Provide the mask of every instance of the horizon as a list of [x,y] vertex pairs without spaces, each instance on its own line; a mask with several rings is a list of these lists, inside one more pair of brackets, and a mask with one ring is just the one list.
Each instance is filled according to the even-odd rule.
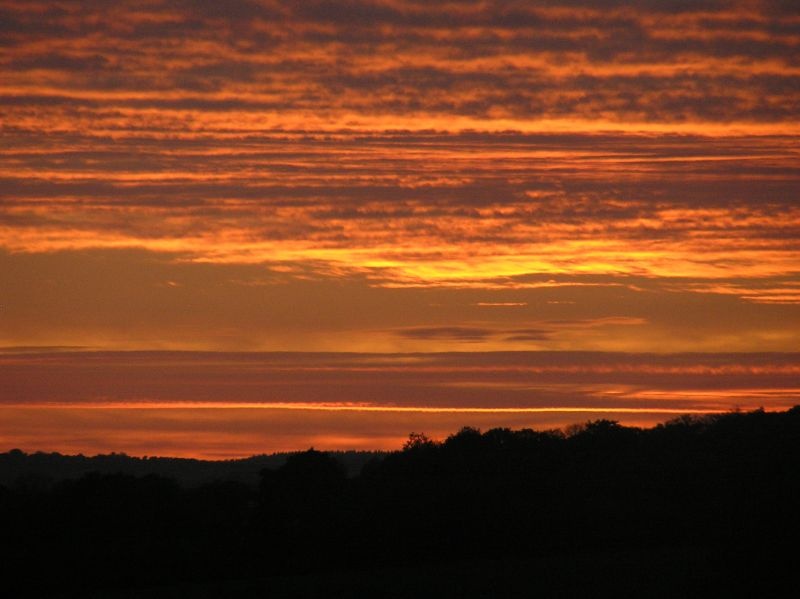
[[476,428],[561,428],[587,420],[614,419],[625,425],[649,427],[681,414],[710,414],[762,408],[770,412],[789,408],[797,403],[800,353],[647,354],[616,352],[457,352],[396,354],[296,352],[84,351],[29,352],[0,350],[0,377],[8,383],[0,392],[0,448],[85,453],[123,452],[127,454],[222,459],[316,447],[325,450],[387,450],[399,447],[412,431],[440,439],[467,425]]
[[[131,455],[125,452],[112,451],[107,453],[88,454],[78,453],[67,454],[56,451],[26,451],[16,447],[0,452],[0,456],[20,452],[27,457],[39,455],[89,459],[113,457],[119,457],[145,461],[152,460],[180,460],[216,463],[249,461],[254,459],[279,457],[312,451],[334,454],[388,454],[405,450],[405,446],[385,449],[331,449],[317,448],[312,446],[301,449],[252,454],[239,457],[200,457],[169,455]],[[536,433],[563,435],[565,438],[577,433],[586,425],[601,421],[610,422],[604,419],[571,423],[562,427],[539,429],[526,427],[514,429],[503,427],[484,430],[472,427],[463,427],[442,438],[432,438],[422,433],[411,432],[404,441],[407,442],[416,435],[421,435],[426,441],[439,445],[468,429],[482,434],[495,430],[506,430],[515,433],[531,430]],[[746,415],[761,412],[769,412],[761,408],[750,410],[740,410],[736,408],[726,411],[685,413],[648,426],[625,425],[614,420],[609,420],[624,428],[642,431],[682,421],[682,416],[697,418],[742,414]],[[777,413],[784,413],[800,408],[800,404],[784,410],[770,410]]]

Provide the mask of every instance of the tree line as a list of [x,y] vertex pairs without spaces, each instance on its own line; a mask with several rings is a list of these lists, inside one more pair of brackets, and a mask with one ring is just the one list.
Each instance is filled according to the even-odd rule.
[[[465,580],[522,560],[539,568],[538,579],[523,568],[500,576],[491,585],[536,583],[552,568],[576,576],[587,576],[602,564],[617,568],[623,562],[646,583],[656,565],[664,587],[677,592],[686,581],[719,585],[739,577],[762,585],[778,584],[783,560],[795,555],[783,549],[800,531],[800,406],[781,413],[759,411],[699,417],[682,417],[650,429],[630,428],[608,420],[591,421],[568,432],[465,428],[440,442],[413,433],[402,450],[374,457],[353,477],[333,454],[313,450],[289,455],[279,467],[261,469],[257,484],[225,479],[189,487],[157,474],[91,473],[45,486],[14,484],[0,485],[0,559],[11,574],[4,583],[14,596],[103,592],[237,581],[314,580],[345,572],[354,580],[380,570],[412,578],[432,569]],[[392,596],[392,583],[380,584],[382,596]]]

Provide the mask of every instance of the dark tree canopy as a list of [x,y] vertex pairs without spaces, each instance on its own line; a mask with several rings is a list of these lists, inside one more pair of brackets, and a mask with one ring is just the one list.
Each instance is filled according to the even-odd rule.
[[[99,472],[48,482],[23,477],[0,486],[0,562],[7,566],[6,594],[13,597],[57,595],[109,596],[110,591],[168,586],[184,597],[181,585],[249,580],[259,591],[247,596],[268,596],[268,589],[282,588],[295,596],[331,596],[359,580],[363,595],[414,596],[434,588],[439,596],[500,596],[528,589],[534,574],[541,591],[576,587],[584,595],[597,592],[598,579],[612,586],[627,580],[632,592],[666,596],[684,595],[689,587],[707,594],[746,589],[758,579],[762,596],[788,576],[790,555],[779,548],[795,543],[800,526],[800,406],[783,413],[752,412],[703,417],[680,417],[652,429],[629,428],[610,420],[591,421],[568,432],[464,428],[440,442],[413,432],[401,451],[373,456],[357,476],[349,476],[338,455],[312,450],[289,455],[275,468],[261,468],[257,484],[231,479],[188,485],[160,475]],[[0,456],[0,463],[20,468],[33,457],[16,450]],[[38,571],[28,576],[30,564],[38,564]],[[310,581],[323,585],[314,592]]]

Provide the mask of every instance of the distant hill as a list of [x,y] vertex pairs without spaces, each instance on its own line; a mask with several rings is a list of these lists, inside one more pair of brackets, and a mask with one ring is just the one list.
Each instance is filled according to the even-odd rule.
[[[46,488],[61,480],[79,478],[90,473],[134,475],[138,477],[152,474],[175,480],[182,485],[192,487],[216,481],[234,481],[257,485],[261,469],[276,469],[283,465],[292,452],[257,455],[246,458],[217,461],[166,457],[134,457],[121,453],[115,453],[91,456],[38,452],[28,454],[17,448],[5,453],[0,453],[0,485]],[[338,451],[328,453],[343,465],[349,477],[357,475],[365,464],[375,458],[381,458],[385,453],[369,451]]]

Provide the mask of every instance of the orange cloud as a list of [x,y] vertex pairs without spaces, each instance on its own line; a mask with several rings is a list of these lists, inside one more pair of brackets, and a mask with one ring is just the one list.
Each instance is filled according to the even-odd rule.
[[[710,296],[753,304],[748,320],[770,322],[763,332],[707,331],[695,348],[761,348],[778,326],[770,307],[796,305],[800,234],[797,102],[798,16],[778,3],[706,2],[632,5],[611,0],[529,6],[522,3],[474,2],[437,5],[397,0],[357,0],[330,10],[325,3],[228,2],[224,11],[207,2],[118,2],[112,7],[30,1],[3,4],[2,111],[0,250],[24,263],[24,256],[144,250],[174,265],[261,266],[270,276],[238,284],[237,302],[253,304],[260,288],[323,279],[393,291],[393,298],[412,290],[532,292],[505,303],[556,306],[584,309],[583,318],[608,317],[617,311],[591,312],[585,290],[596,301],[610,290],[660,297]],[[174,331],[159,343],[184,347],[279,347],[279,341],[234,340],[216,315],[214,343]],[[437,327],[482,327],[473,314],[431,325],[429,316],[359,325],[362,332]],[[54,333],[40,342],[83,344],[136,335],[81,330]],[[629,338],[601,341],[586,329],[583,347],[641,349]],[[793,311],[782,318],[789,337],[768,347],[791,348],[798,331]],[[647,313],[651,349],[669,325]],[[392,339],[353,341],[351,347],[391,349]],[[20,288],[25,275],[15,266],[9,288]],[[10,343],[25,342],[25,332],[3,336]],[[11,308],[24,312],[31,298],[20,298]],[[669,349],[690,346],[689,333]],[[217,286],[242,277],[218,275]]]

